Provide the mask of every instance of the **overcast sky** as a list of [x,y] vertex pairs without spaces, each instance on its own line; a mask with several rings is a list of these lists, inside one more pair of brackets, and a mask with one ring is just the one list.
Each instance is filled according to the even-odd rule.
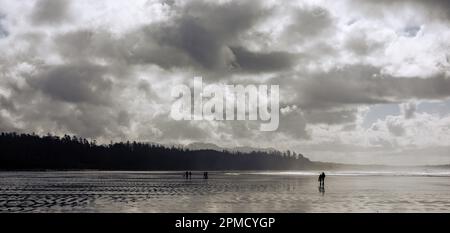
[[[349,1],[228,1],[78,0],[44,0],[32,1],[0,0],[0,131],[72,134],[95,139],[102,142],[129,140],[183,144],[194,142],[206,142],[229,147],[237,146],[270,147],[297,151],[314,160],[353,163],[420,164],[450,163],[450,0],[411,1],[389,0]],[[177,84],[192,82],[194,76],[202,76],[205,83],[280,84],[280,128],[273,132],[259,132],[259,121],[174,121],[169,116],[171,104],[170,88]]]

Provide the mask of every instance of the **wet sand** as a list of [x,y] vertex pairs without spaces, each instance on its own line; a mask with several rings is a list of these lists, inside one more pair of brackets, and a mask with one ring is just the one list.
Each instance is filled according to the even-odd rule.
[[184,179],[181,172],[0,172],[0,212],[174,212],[375,212],[450,212],[450,176],[399,175],[375,175],[329,174],[326,179],[324,192],[320,191],[315,173],[243,172],[209,172],[209,180],[202,179],[202,172],[194,172],[191,179]]

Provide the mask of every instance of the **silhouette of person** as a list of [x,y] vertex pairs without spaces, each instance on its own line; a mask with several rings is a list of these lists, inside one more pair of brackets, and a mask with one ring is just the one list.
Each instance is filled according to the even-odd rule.
[[189,170],[189,179],[191,179],[192,174]]
[[188,179],[188,175],[189,175],[187,170],[185,173],[185,178]]
[[324,187],[324,183],[325,177],[326,176],[324,172],[323,172],[319,175],[318,179],[320,188],[321,187]]
[[322,172],[319,176],[319,180],[318,178],[319,182],[319,186],[321,187],[324,187],[324,183],[325,179],[326,176],[324,172]]
[[326,176],[324,172],[322,172],[322,187],[324,187],[325,182],[325,178]]
[[203,178],[206,179],[208,179],[208,172],[204,172],[203,174]]

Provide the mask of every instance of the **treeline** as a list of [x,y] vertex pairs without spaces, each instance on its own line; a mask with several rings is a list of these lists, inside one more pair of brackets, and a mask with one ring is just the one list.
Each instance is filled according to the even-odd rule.
[[88,169],[111,170],[271,170],[302,169],[314,164],[300,154],[288,152],[254,152],[248,153],[208,150],[191,150],[180,147],[167,147],[162,145],[134,142],[125,142],[111,143],[107,145],[99,145],[94,141],[90,141],[86,139],[67,135],[60,137],[52,135],[40,136],[33,134],[1,133],[0,140],[0,170],[30,170],[53,169],[57,170],[76,169],[83,170]]

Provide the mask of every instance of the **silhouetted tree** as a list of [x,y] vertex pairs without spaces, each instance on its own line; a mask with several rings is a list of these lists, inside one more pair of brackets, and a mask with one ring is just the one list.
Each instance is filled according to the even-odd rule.
[[19,134],[13,133],[1,133],[0,140],[0,169],[7,170],[52,169],[89,169],[112,170],[266,170],[301,169],[309,166],[313,163],[299,154],[288,152],[283,153],[278,151],[266,152],[254,152],[244,153],[236,151],[192,150],[175,146],[167,147],[157,144],[151,144],[136,142],[111,142],[106,145],[97,145],[95,140],[90,141],[80,137],[66,135],[60,137],[49,134],[41,137],[35,134]]

